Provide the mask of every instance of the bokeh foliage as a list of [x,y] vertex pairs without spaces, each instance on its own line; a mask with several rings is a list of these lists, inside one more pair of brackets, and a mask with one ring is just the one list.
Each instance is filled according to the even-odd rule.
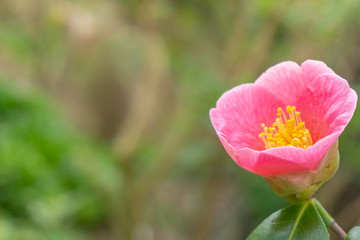
[[[288,204],[270,191],[262,179],[239,168],[226,154],[216,136],[209,120],[208,111],[223,92],[241,83],[252,82],[268,67],[284,60],[292,60],[300,63],[306,59],[318,59],[325,62],[340,75],[347,79],[355,89],[359,89],[360,55],[359,15],[360,5],[355,0],[285,1],[239,1],[119,0],[69,1],[34,0],[2,0],[0,4],[0,148],[0,216],[0,239],[131,239],[136,240],[171,239],[243,239],[258,223],[272,212]],[[359,111],[340,140],[341,167],[338,174],[322,188],[318,196],[346,229],[359,222],[360,186],[359,138],[360,130]]]
[[[107,217],[106,208],[103,203],[102,191],[115,189],[121,185],[121,181],[113,168],[113,157],[105,147],[84,138],[67,124],[63,117],[56,111],[56,104],[48,98],[38,93],[32,94],[22,92],[7,84],[2,80],[0,87],[0,136],[0,154],[1,164],[0,173],[1,177],[0,184],[0,204],[1,220],[3,227],[0,235],[1,239],[85,239],[87,231],[94,231]],[[101,189],[96,189],[101,181]]]

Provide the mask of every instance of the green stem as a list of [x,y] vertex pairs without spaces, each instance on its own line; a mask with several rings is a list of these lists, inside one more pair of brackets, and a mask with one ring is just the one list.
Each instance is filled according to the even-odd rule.
[[335,221],[322,205],[317,199],[313,198],[313,203],[314,201],[315,206],[323,220],[326,226],[334,231],[337,235],[343,239],[345,239],[347,234],[346,233]]
[[334,221],[334,220],[331,216],[321,204],[318,200],[314,198],[313,200],[316,207],[320,215],[324,221],[326,226],[329,228],[331,227],[331,225]]

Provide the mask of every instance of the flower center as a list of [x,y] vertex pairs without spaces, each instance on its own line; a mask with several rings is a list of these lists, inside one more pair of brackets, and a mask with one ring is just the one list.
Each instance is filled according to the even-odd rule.
[[277,116],[278,116],[272,126],[273,127],[266,127],[264,123],[261,125],[265,132],[260,133],[259,136],[263,141],[266,149],[282,146],[291,146],[300,147],[305,149],[313,144],[310,132],[305,126],[305,122],[302,121],[300,117],[300,112],[297,112],[295,106],[287,106],[286,109],[287,115],[282,108],[278,108]]

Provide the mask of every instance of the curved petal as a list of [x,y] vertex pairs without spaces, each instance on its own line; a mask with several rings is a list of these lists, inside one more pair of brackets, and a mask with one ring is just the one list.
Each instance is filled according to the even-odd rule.
[[[263,176],[277,175],[289,172],[303,171],[307,171],[311,169],[305,164],[300,163],[302,162],[293,161],[293,158],[288,159],[284,158],[286,155],[283,157],[279,154],[276,156],[267,153],[267,151],[257,151],[252,149],[246,148],[242,149],[238,150],[236,157],[237,158],[233,158],[236,163],[245,169],[256,174]],[[280,148],[287,149],[292,148],[296,147],[277,147]]]
[[318,141],[326,136],[338,131],[342,132],[350,120],[356,107],[357,95],[348,85],[347,81],[335,74],[324,73],[320,75],[312,81],[298,98],[296,106],[301,113],[301,117],[305,122],[312,136],[314,142]]
[[235,149],[240,149],[246,147],[258,150],[264,150],[264,144],[258,136],[263,130],[261,126],[261,122],[267,125],[271,125],[276,117],[276,108],[284,106],[284,103],[274,96],[269,92],[261,87],[251,84],[245,84],[234,88],[224,93],[218,101],[216,107],[210,110],[210,117],[213,125],[218,135],[222,135]]
[[[281,174],[289,172],[304,171],[312,170],[305,164],[302,164],[295,161],[290,161],[281,157],[271,155],[263,151],[258,151],[248,148],[244,148],[237,150],[226,140],[224,136],[220,134],[218,136],[226,151],[230,156],[238,165],[247,170],[256,174],[263,176],[267,176]],[[282,148],[288,148],[287,146]],[[290,147],[295,148],[296,147]]]
[[287,101],[287,105],[293,105],[296,100],[296,96],[306,87],[307,81],[302,76],[302,70],[300,66],[296,63],[290,61],[286,61],[278,64],[270,68],[264,73],[256,80],[255,84],[263,87],[273,94],[274,96],[278,96],[278,98],[283,99]]
[[228,153],[237,164],[247,170],[254,173],[265,177],[268,176],[300,171],[316,171],[319,164],[330,147],[338,138],[341,132],[337,132],[323,139],[314,145],[305,150],[304,149],[291,146],[271,148],[264,151],[258,151],[247,148],[236,150],[225,140],[223,136],[219,137],[225,148]]
[[[268,156],[268,158],[275,159],[281,157],[285,160],[296,163],[307,169],[307,170],[316,171],[318,167],[326,153],[332,145],[338,138],[342,132],[336,132],[322,139],[314,145],[306,149],[299,148],[295,147],[279,147],[268,149],[262,152]],[[276,171],[276,174],[281,174],[287,172],[291,171],[281,171],[283,172]],[[271,171],[265,173],[272,176]]]
[[333,73],[335,72],[331,69],[324,63],[320,61],[312,60],[306,60],[301,64],[302,72],[303,79],[307,79],[308,84],[309,83],[313,81],[318,75],[325,73]]

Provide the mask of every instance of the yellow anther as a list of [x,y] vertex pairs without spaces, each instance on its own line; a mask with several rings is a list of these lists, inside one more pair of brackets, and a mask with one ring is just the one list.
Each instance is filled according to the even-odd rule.
[[267,127],[264,123],[260,124],[264,131],[258,135],[264,143],[266,149],[274,147],[287,146],[291,146],[300,147],[305,149],[313,144],[310,132],[305,126],[305,122],[302,121],[300,117],[300,112],[297,112],[295,106],[287,106],[286,108],[287,116],[280,106],[277,110],[277,117],[271,127]]
[[286,109],[288,113],[291,113],[292,110],[291,106],[287,106]]

